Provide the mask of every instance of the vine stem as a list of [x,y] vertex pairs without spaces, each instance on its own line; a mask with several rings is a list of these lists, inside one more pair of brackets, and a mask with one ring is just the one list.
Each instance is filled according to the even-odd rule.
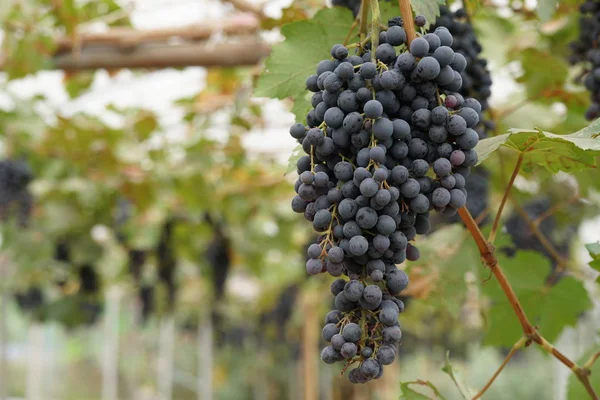
[[410,0],[398,0],[401,16],[403,20],[404,28],[406,32],[407,36],[407,46],[416,38],[416,33],[412,11],[411,7]]
[[355,28],[358,26],[359,22],[359,18],[356,18],[353,22],[345,38],[343,43],[345,47],[347,45],[351,38]]
[[509,301],[519,320],[526,336],[530,336],[535,333],[535,329],[529,321],[516,295],[499,264],[494,253],[494,248],[485,238],[479,227],[468,210],[464,206],[458,210],[458,212],[476,243],[480,253],[485,263],[490,269],[496,278]]
[[379,36],[380,24],[381,20],[380,11],[378,3],[378,0],[369,0],[371,8],[372,17],[372,21],[371,28],[372,29],[371,36],[371,61],[376,63],[376,58],[375,56],[376,50],[379,44]]
[[524,158],[524,153],[520,153],[519,157],[515,166],[513,172],[506,188],[498,210],[496,214],[490,234],[488,241],[492,244],[495,240],[497,231],[502,213],[510,192],[515,180],[519,173],[522,162]]
[[593,355],[592,355],[584,365],[583,368],[587,369],[589,370],[600,356],[600,352],[597,352]]
[[[538,333],[534,326],[529,321],[513,289],[500,266],[494,253],[494,247],[486,240],[475,221],[467,209],[463,206],[458,212],[475,242],[485,263],[491,270],[510,303],[522,327],[524,333],[524,337],[529,341],[534,342],[547,352],[554,356],[558,360],[574,372],[577,377],[582,383],[593,400],[600,400],[589,382],[590,373],[589,369],[580,367],[557,349]],[[495,377],[488,383],[491,385]],[[476,400],[478,397],[472,399]]]
[[364,41],[367,35],[368,27],[369,0],[362,0],[361,4],[360,13],[360,26],[359,31],[360,35],[359,35],[361,44]]
[[486,384],[472,399],[473,400],[480,399],[483,395],[489,388],[497,377],[508,363],[514,354],[521,348],[525,347],[527,343],[528,339],[526,337],[522,337],[520,340],[515,343],[506,357],[498,369]]
[[463,8],[465,11],[467,23],[472,26],[471,13],[468,6],[468,0],[463,0],[462,3]]

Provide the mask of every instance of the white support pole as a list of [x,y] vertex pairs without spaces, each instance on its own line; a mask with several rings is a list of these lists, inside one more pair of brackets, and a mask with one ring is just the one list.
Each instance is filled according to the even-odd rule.
[[6,400],[8,395],[8,386],[9,382],[8,375],[8,367],[6,359],[6,350],[9,338],[8,339],[7,326],[7,317],[9,297],[7,293],[7,288],[5,284],[7,281],[8,260],[0,254],[0,400]]
[[102,360],[102,400],[118,400],[119,351],[119,326],[120,300],[121,294],[118,288],[114,287],[107,290],[105,301],[104,328],[104,340]]
[[26,378],[26,400],[44,400],[47,398],[44,390],[44,363],[45,359],[44,350],[44,332],[43,325],[42,325],[33,321],[29,328],[28,337],[28,358]]
[[[8,371],[6,359],[6,345],[8,342],[8,336],[6,326],[8,296],[5,292],[5,288],[0,288],[2,291],[0,298],[0,400],[6,400],[8,393]],[[0,259],[0,271],[3,269],[2,261]],[[0,276],[2,275],[1,271]]]
[[213,379],[213,366],[214,362],[213,355],[213,328],[210,314],[208,314],[200,321],[198,329],[197,351],[198,375],[197,400],[213,400],[213,389],[212,385]]
[[46,354],[45,371],[44,375],[45,379],[46,393],[48,400],[53,400],[57,398],[56,388],[57,364],[56,350],[57,344],[57,328],[56,324],[52,323],[50,324],[46,324],[45,353]]
[[174,345],[175,329],[174,318],[170,315],[161,318],[160,322],[159,345],[159,353],[157,369],[157,381],[158,391],[160,400],[172,400],[173,382],[174,356]]

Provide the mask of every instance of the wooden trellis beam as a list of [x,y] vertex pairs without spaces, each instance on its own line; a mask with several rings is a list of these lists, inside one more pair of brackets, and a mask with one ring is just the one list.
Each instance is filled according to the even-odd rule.
[[107,46],[85,49],[77,53],[66,53],[55,56],[51,68],[69,71],[104,69],[139,68],[161,68],[195,66],[245,66],[255,65],[270,52],[270,46],[258,38],[249,38],[233,42],[215,43],[196,43],[176,45],[149,45],[139,46],[130,51],[124,51],[118,46]]
[[126,48],[131,48],[139,45],[151,43],[162,43],[174,40],[185,41],[197,41],[209,39],[213,35],[219,33],[230,36],[246,36],[257,32],[260,27],[260,22],[253,14],[237,14],[224,20],[191,25],[181,27],[146,30],[141,30],[125,27],[113,28],[106,32],[88,33],[84,32],[77,35],[76,38],[66,37],[57,39],[57,55],[74,49],[79,50],[87,47],[108,46],[118,46]]

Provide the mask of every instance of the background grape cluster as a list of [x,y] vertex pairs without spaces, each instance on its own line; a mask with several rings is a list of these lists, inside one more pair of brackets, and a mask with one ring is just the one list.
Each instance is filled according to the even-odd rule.
[[598,40],[600,37],[600,3],[593,0],[586,0],[580,7],[581,16],[579,17],[580,28],[578,40],[571,43],[571,47],[572,53],[569,59],[571,64],[583,64],[585,68],[583,78],[583,82],[585,86],[590,93],[591,103],[585,114],[586,120],[592,120],[600,117],[600,49],[598,49]]
[[[386,31],[378,33],[377,48],[335,45],[331,48],[331,58],[319,62],[315,73],[307,78],[306,86],[312,93],[312,109],[307,115],[305,124],[297,123],[290,128],[290,133],[301,145],[305,153],[297,162],[296,195],[292,201],[292,210],[303,214],[321,236],[308,249],[307,272],[312,275],[326,272],[338,278],[331,286],[336,308],[326,316],[323,339],[331,344],[323,349],[321,357],[327,364],[345,360],[346,366],[359,363],[348,375],[352,383],[363,383],[381,376],[384,366],[393,362],[401,337],[398,316],[405,306],[397,297],[408,284],[408,276],[395,265],[419,259],[419,249],[413,244],[417,234],[425,234],[430,230],[429,212],[435,210],[446,216],[453,216],[467,201],[466,180],[477,161],[477,153],[473,150],[480,136],[473,128],[479,123],[482,106],[476,99],[463,97],[459,92],[463,83],[461,73],[467,68],[467,58],[451,49],[454,36],[444,27],[438,27],[431,33],[424,33],[407,45],[401,19],[393,18]],[[418,27],[425,24],[424,17],[414,19]]]
[[26,226],[30,216],[33,202],[33,198],[28,188],[28,186],[33,177],[32,172],[27,163],[21,160],[14,159],[0,160],[0,220],[6,221],[10,218],[14,218],[19,226]]
[[[66,239],[57,241],[54,247],[54,264],[55,280],[51,283],[64,293],[64,297],[49,299],[39,283],[32,283],[14,291],[13,295],[20,309],[31,313],[35,319],[40,320],[51,318],[61,320],[66,326],[71,327],[81,324],[91,324],[96,321],[101,312],[101,304],[98,295],[101,289],[100,278],[97,273],[95,266],[88,263],[79,264],[72,261],[70,241]],[[0,162],[0,222],[11,224],[14,220],[21,228],[29,225],[34,203],[34,197],[28,187],[33,178],[33,173],[27,161],[16,159],[7,159]],[[51,316],[48,307],[51,303],[58,306]],[[79,289],[73,294],[69,285],[76,285]]]

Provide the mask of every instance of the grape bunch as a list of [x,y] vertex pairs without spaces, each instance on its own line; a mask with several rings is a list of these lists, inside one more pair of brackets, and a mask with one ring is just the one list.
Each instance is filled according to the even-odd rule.
[[581,15],[579,19],[580,29],[578,39],[570,44],[572,53],[569,58],[570,64],[584,64],[585,68],[585,72],[583,76],[583,84],[590,93],[591,103],[585,114],[586,120],[592,120],[600,117],[600,50],[598,47],[598,41],[600,37],[600,3],[594,0],[586,0],[580,7],[580,11]]
[[[482,106],[477,100],[459,94],[463,81],[461,74],[467,66],[467,58],[452,49],[453,37],[447,28],[438,27],[431,33],[420,35],[408,45],[406,33],[399,18],[393,18],[387,31],[375,34],[377,47],[335,44],[331,49],[331,58],[319,62],[315,73],[306,79],[306,87],[312,94],[312,109],[307,114],[305,123],[296,123],[290,129],[290,135],[298,141],[306,154],[297,161],[298,178],[291,207],[295,212],[302,213],[320,235],[316,242],[309,246],[306,270],[311,275],[327,272],[338,279],[331,286],[335,309],[327,314],[322,334],[328,344],[320,356],[326,363],[345,362],[347,367],[357,363],[358,367],[348,372],[351,383],[363,383],[382,376],[384,366],[393,362],[401,337],[398,318],[405,305],[396,297],[408,286],[408,276],[396,266],[406,260],[415,261],[421,256],[414,242],[417,234],[426,234],[430,228],[429,214],[432,209],[446,216],[454,216],[467,200],[465,185],[471,169],[477,162],[477,154],[473,149],[480,139],[473,127],[479,123]],[[417,17],[417,26],[423,26],[422,17]]]

